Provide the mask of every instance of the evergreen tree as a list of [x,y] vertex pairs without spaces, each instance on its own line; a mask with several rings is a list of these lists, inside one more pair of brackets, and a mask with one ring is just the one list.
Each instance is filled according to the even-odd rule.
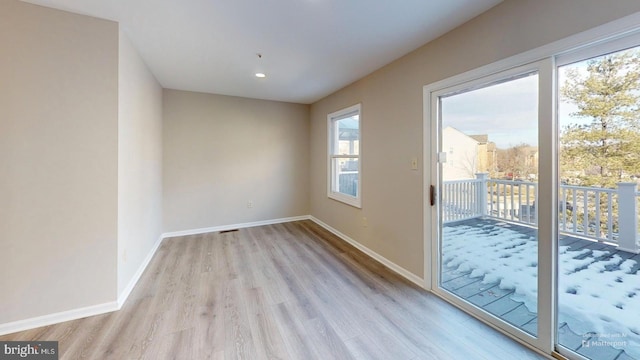
[[563,99],[575,104],[578,109],[572,116],[591,119],[587,124],[569,124],[562,129],[561,136],[560,162],[563,172],[577,174],[583,186],[593,185],[611,188],[615,188],[618,181],[629,181],[628,176],[640,174],[640,52],[630,50],[601,57],[588,61],[586,71],[580,72],[576,67],[566,70],[567,80],[560,90]]

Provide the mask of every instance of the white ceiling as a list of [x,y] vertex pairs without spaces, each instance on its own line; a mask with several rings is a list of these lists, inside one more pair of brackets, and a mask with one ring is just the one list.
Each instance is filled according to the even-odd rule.
[[[120,24],[162,86],[166,88],[302,103],[311,103],[355,81],[456,27],[501,2],[503,0],[23,0],[31,3],[116,21]],[[267,78],[259,79],[253,75],[259,71],[266,73]],[[259,59],[257,53],[264,54]]]

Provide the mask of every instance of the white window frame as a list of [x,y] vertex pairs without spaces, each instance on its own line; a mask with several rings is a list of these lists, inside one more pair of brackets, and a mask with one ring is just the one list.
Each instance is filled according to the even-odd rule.
[[[361,161],[362,137],[362,118],[361,103],[334,112],[327,115],[328,132],[327,171],[327,197],[361,209],[362,180]],[[340,158],[358,159],[358,176],[356,197],[336,191],[337,177],[338,174],[334,174],[333,160]],[[340,120],[356,115],[359,115],[359,135],[357,155],[345,155],[338,154],[337,142],[338,130],[335,124]]]

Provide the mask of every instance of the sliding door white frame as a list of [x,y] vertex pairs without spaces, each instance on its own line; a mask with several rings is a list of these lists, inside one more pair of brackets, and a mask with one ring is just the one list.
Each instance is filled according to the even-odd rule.
[[[636,32],[631,32],[633,33],[626,34],[622,37],[607,41],[603,43],[597,43],[555,57],[556,61],[556,70],[561,67],[567,65],[612,53],[621,51],[632,48],[637,48],[640,44],[640,33]],[[562,344],[558,344],[556,351],[568,358],[573,359],[587,359],[566,348]],[[559,87],[555,83],[554,86]]]
[[[440,98],[447,95],[479,88],[530,73],[538,73],[538,124],[540,161],[539,172],[539,208],[551,207],[555,192],[554,181],[556,172],[553,167],[555,144],[554,108],[552,89],[554,70],[553,61],[547,59],[503,71],[466,82],[454,84],[438,89],[429,88],[430,99],[432,179],[431,183],[435,185],[436,199],[440,198],[438,191],[441,187],[440,165],[437,157],[442,140],[440,118]],[[431,259],[433,279],[431,290],[436,294],[477,317],[545,353],[550,353],[553,345],[552,296],[552,290],[556,287],[549,287],[553,282],[551,269],[553,265],[553,236],[555,227],[552,221],[554,214],[541,214],[538,223],[538,311],[538,329],[536,338],[529,334],[470,304],[438,286],[438,276],[440,267],[440,241],[432,241],[432,259]],[[433,239],[440,239],[441,219],[438,211],[433,211],[431,221]]]
[[[597,43],[609,46],[621,38],[640,31],[640,13],[636,13],[623,18],[564,39],[441,81],[425,86],[423,90],[423,121],[424,197],[424,269],[425,287],[505,333],[545,354],[550,354],[554,351],[555,343],[556,322],[555,299],[557,258],[557,205],[557,155],[556,84],[555,58],[564,63],[577,52],[581,56]],[[438,196],[437,190],[439,186],[437,154],[438,134],[437,119],[439,118],[437,102],[438,96],[456,89],[468,88],[473,85],[485,83],[493,77],[503,78],[522,70],[529,64],[535,64],[539,72],[539,194],[540,208],[554,211],[539,212],[538,287],[538,334],[537,338],[514,328],[481,310],[470,308],[467,303],[438,288],[439,254],[439,221],[436,209],[430,205],[430,185],[434,185]]]

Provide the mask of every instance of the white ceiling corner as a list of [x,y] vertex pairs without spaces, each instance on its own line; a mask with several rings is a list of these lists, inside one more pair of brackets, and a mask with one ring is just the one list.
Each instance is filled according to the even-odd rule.
[[[22,0],[31,3],[119,22],[155,76],[165,88],[301,103],[311,103],[357,80],[460,25],[501,2],[501,0],[407,0],[400,1],[364,0],[143,0]],[[258,79],[253,75],[259,71],[268,75],[265,79]],[[257,53],[264,54],[259,59]]]

